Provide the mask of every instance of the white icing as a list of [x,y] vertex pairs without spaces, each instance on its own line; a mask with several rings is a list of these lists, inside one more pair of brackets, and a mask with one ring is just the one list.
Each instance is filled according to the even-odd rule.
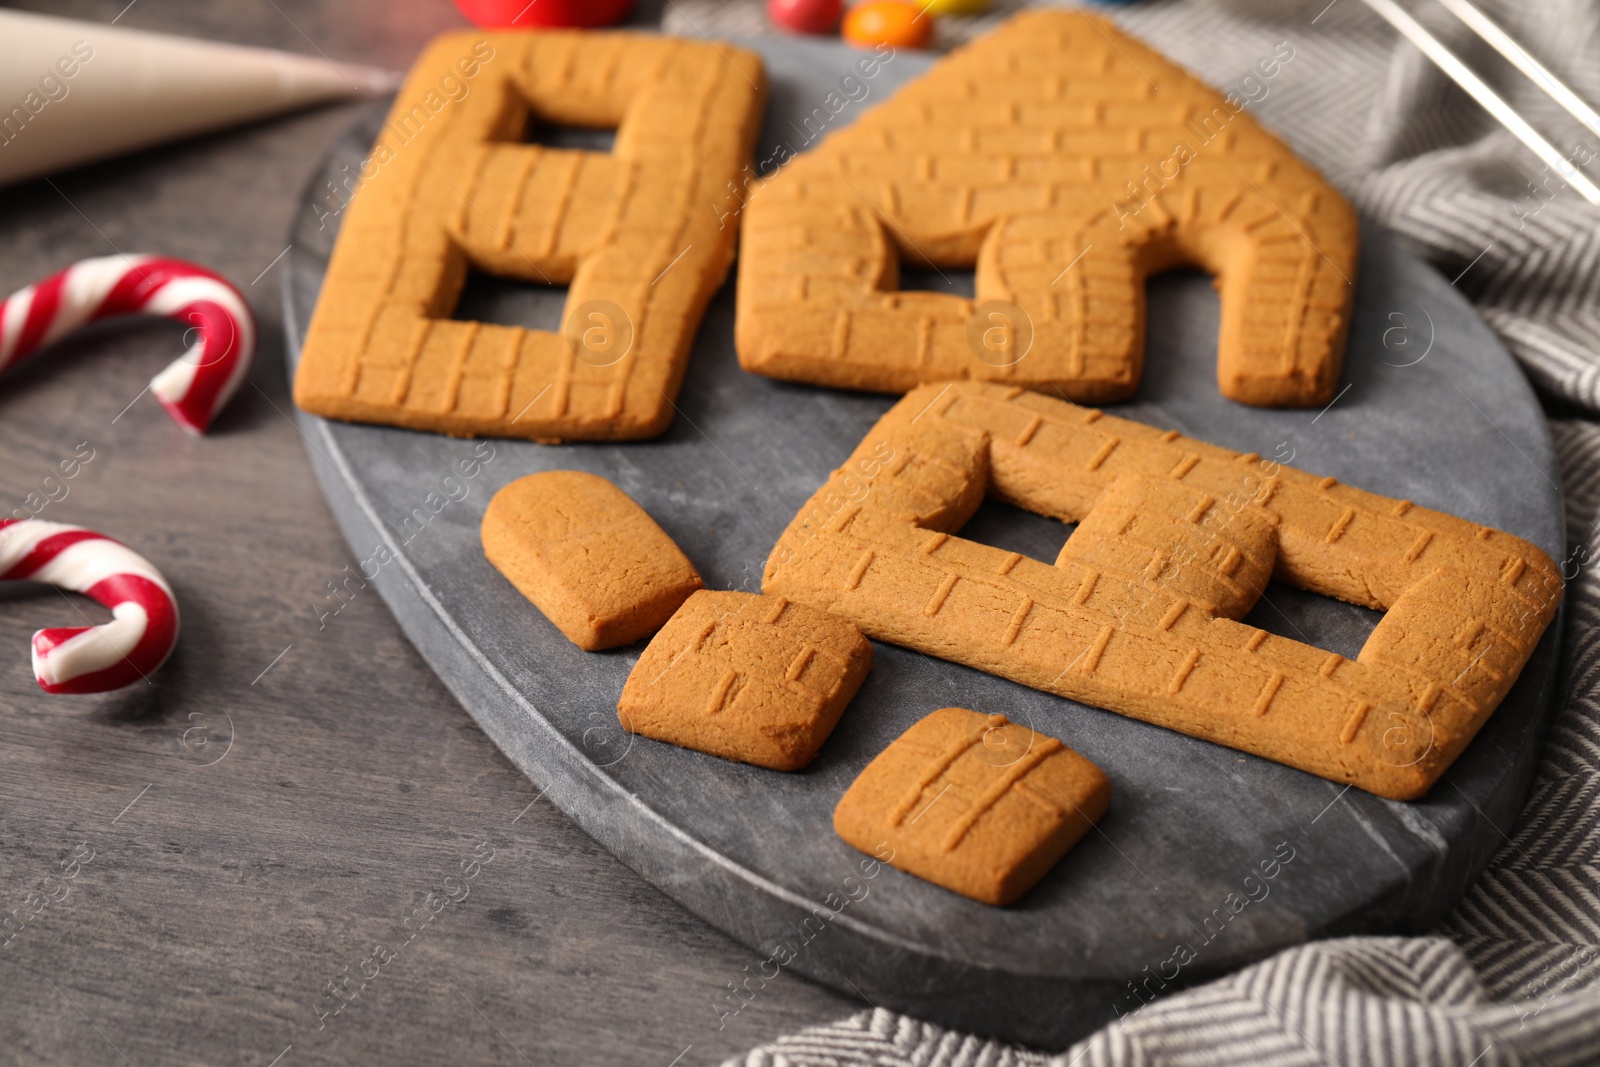
[[393,91],[393,79],[366,68],[342,62],[336,67],[321,56],[304,56],[133,30],[124,25],[79,22],[6,9],[0,11],[0,108],[20,106],[26,94],[39,91],[36,80],[79,40],[93,45],[94,55],[71,81],[71,96],[38,114],[14,142],[0,150],[0,184],[6,184],[119,153],[256,120],[326,100]]

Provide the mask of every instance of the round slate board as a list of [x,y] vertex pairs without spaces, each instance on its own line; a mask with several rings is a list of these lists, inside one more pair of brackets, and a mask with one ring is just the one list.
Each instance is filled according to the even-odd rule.
[[[667,893],[753,950],[707,1019],[742,1010],[779,971],[803,973],[868,1001],[975,1031],[1058,1046],[1170,989],[1205,980],[1313,937],[1427,930],[1447,912],[1498,847],[1524,796],[1551,708],[1559,626],[1551,628],[1500,710],[1425,801],[1392,803],[1275,764],[881,643],[871,675],[814,764],[799,774],[771,773],[623,733],[614,704],[640,647],[595,654],[578,651],[483,559],[477,528],[492,493],[537,469],[583,469],[609,477],[648,510],[694,561],[710,587],[757,591],[764,558],[796,511],[890,405],[893,399],[779,383],[742,372],[735,361],[731,281],[705,317],[672,427],[658,441],[624,444],[479,443],[389,428],[339,424],[300,414],[314,467],[351,547],[419,650],[504,753],[592,836]],[[1338,399],[1324,411],[1257,410],[1224,400],[1214,382],[1217,301],[1205,277],[1175,273],[1150,283],[1147,364],[1138,398],[1114,412],[1250,452],[1519,534],[1559,558],[1563,543],[1558,473],[1540,408],[1512,361],[1464,299],[1425,265],[1367,227],[1346,369]],[[1005,714],[1083,751],[1110,775],[1115,799],[1105,820],[1021,902],[1004,910],[975,903],[887,867],[875,867],[831,832],[831,810],[851,779],[895,736],[930,710],[950,704]],[[374,109],[341,140],[307,195],[285,274],[291,363],[315,303],[336,228],[325,183],[366,156],[383,114]],[[802,150],[811,117],[859,58],[837,44],[758,40],[774,86],[761,159],[780,141]],[[1354,657],[1379,615],[1275,584],[1246,622]],[[559,319],[562,291],[474,277],[456,316],[551,328]],[[991,502],[962,535],[1053,561],[1068,527]],[[828,123],[842,126],[929,62],[902,53]],[[970,293],[970,275],[928,272],[915,284]]]

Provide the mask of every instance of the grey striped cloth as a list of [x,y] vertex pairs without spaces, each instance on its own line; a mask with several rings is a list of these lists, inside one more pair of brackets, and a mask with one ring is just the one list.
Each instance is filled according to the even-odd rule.
[[[1600,577],[1584,565],[1569,584],[1566,668],[1570,683],[1527,806],[1487,873],[1433,937],[1331,940],[1294,949],[1223,980],[1164,999],[1055,1056],[1020,1050],[878,1010],[791,1035],[733,1062],[755,1067],[817,1065],[1076,1065],[1435,1064],[1457,1066],[1600,1063],[1600,757]],[[1344,190],[1365,214],[1380,221],[1467,293],[1521,363],[1546,403],[1563,472],[1571,557],[1567,572],[1600,556],[1590,545],[1600,521],[1600,212],[1586,204],[1427,61],[1356,0],[1217,0],[1139,4],[1115,13],[1124,25],[1219,87],[1234,87],[1277,42],[1289,40],[1297,56],[1255,111]],[[1600,101],[1600,0],[1479,0],[1504,27],[1591,102]],[[1578,164],[1600,172],[1600,144],[1429,0],[1408,0],[1413,10]],[[664,20],[672,31],[729,35],[767,33],[759,0],[670,0]],[[991,17],[942,21],[943,45],[982,32],[1019,3],[1001,1]]]

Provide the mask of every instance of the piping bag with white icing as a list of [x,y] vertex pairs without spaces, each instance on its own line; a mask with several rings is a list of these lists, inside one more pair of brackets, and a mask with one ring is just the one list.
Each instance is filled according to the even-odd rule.
[[15,11],[0,11],[0,186],[91,161],[329,101],[382,94],[397,88],[398,76],[377,69],[260,48],[238,46]]

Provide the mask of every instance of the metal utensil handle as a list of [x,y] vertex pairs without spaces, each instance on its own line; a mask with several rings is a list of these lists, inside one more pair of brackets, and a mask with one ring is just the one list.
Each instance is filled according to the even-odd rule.
[[1600,136],[1600,114],[1475,5],[1469,0],[1438,0],[1441,4],[1499,52],[1596,136]]
[[1600,190],[1486,83],[1460,60],[1450,49],[1393,0],[1363,0],[1366,4],[1397,29],[1540,158],[1591,203],[1600,206]]

